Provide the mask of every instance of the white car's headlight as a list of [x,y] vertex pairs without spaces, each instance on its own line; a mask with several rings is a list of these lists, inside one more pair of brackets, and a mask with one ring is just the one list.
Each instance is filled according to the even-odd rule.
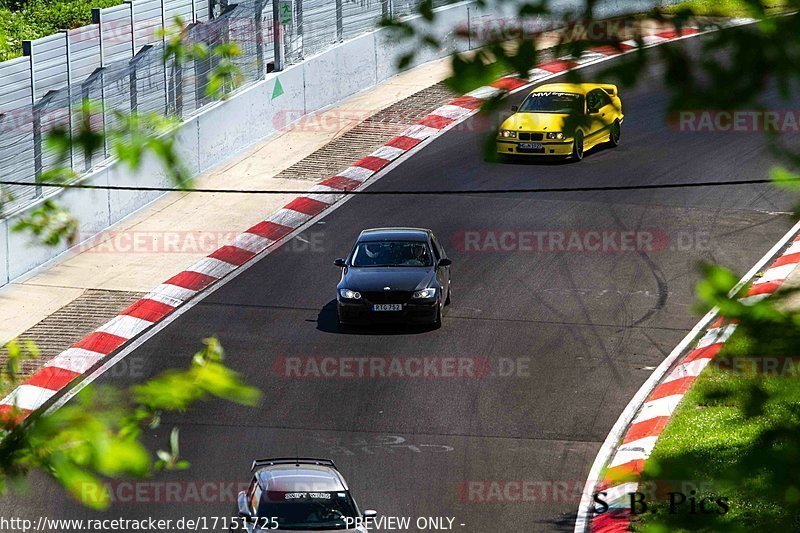
[[361,295],[359,292],[350,290],[351,289],[341,289],[340,288],[339,293],[342,298],[349,299],[354,299],[356,300],[361,299]]
[[433,298],[436,293],[436,288],[427,288],[422,290],[416,291],[412,294],[414,299],[424,299]]
[[563,140],[565,135],[561,132],[548,132],[547,135],[547,139]]
[[506,130],[500,130],[499,134],[501,137],[508,138],[515,138],[517,137],[517,133],[516,131]]

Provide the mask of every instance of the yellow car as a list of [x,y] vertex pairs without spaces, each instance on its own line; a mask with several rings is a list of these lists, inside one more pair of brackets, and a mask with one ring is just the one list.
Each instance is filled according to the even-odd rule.
[[606,143],[614,147],[619,144],[623,119],[622,106],[616,86],[611,84],[583,83],[555,83],[540,86],[533,90],[518,108],[512,107],[513,114],[501,124],[496,141],[498,154],[509,156],[562,156],[581,160],[585,152],[596,146]]

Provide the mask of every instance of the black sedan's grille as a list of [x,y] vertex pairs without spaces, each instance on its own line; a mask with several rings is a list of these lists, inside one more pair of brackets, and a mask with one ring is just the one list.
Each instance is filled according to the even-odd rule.
[[413,293],[408,291],[377,291],[373,292],[362,292],[362,297],[370,303],[406,303],[410,301]]
[[518,139],[521,141],[539,141],[543,140],[543,133],[532,133],[520,132],[518,135]]

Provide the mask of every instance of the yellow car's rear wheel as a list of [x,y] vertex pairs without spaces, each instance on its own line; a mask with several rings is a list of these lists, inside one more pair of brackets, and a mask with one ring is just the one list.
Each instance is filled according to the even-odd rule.
[[620,142],[621,134],[621,125],[619,121],[615,120],[610,129],[610,136],[609,141],[610,145],[614,147],[619,146]]

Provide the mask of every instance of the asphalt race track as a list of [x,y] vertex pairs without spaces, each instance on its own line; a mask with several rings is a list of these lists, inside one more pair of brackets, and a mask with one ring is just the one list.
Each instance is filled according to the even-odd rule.
[[[715,261],[744,274],[790,228],[792,198],[768,185],[611,192],[482,195],[481,189],[652,184],[763,178],[775,161],[761,133],[685,133],[670,127],[664,119],[667,100],[658,63],[637,89],[621,91],[626,116],[620,148],[594,150],[580,163],[485,163],[482,155],[484,119],[476,119],[445,134],[372,186],[372,190],[475,189],[473,194],[453,196],[365,196],[352,198],[324,219],[183,314],[97,382],[128,385],[170,368],[185,367],[205,336],[217,334],[228,352],[228,363],[265,392],[261,407],[252,409],[219,402],[206,403],[181,416],[167,416],[152,445],[164,447],[170,427],[180,426],[182,455],[193,464],[188,472],[159,476],[158,481],[247,482],[252,459],[273,456],[322,456],[336,460],[362,509],[375,509],[385,516],[455,516],[456,530],[475,533],[571,530],[582,487],[598,448],[632,394],[696,322],[693,293],[699,261]],[[433,228],[453,260],[453,299],[440,330],[393,328],[338,330],[332,304],[340,272],[331,262],[346,255],[361,228],[396,225]],[[488,359],[494,375],[459,378],[294,378],[276,372],[278,358],[323,356],[475,357]],[[519,250],[464,250],[464,232],[499,232],[550,231],[564,236],[638,231],[655,239],[633,251]],[[71,501],[56,484],[37,474],[26,492],[4,498],[4,516],[66,518],[97,516]],[[235,505],[229,496],[222,502],[120,502],[101,516],[125,518],[230,516]],[[523,497],[508,481],[538,482],[538,502]],[[787,110],[799,102],[782,103],[774,92],[774,107]],[[672,46],[697,46],[692,40]]]

